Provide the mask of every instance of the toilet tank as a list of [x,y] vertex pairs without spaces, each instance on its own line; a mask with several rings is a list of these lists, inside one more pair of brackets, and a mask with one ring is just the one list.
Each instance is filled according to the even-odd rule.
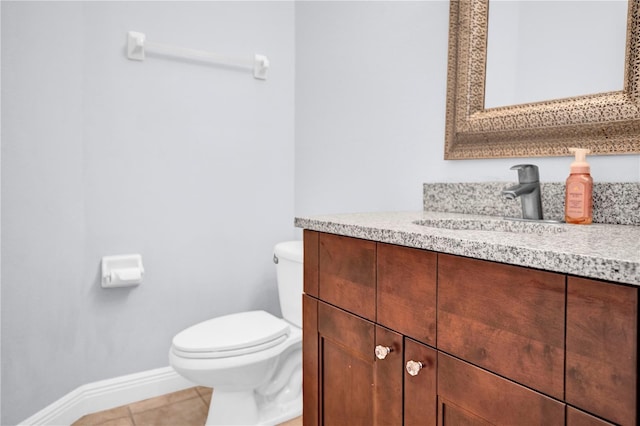
[[289,322],[299,327],[302,327],[302,304],[303,282],[303,241],[288,241],[277,244],[274,249],[274,261],[276,264],[276,268],[279,299],[283,318]]

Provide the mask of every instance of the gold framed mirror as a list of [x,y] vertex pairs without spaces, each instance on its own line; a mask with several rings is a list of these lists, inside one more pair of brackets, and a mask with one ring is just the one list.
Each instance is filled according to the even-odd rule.
[[629,0],[623,90],[617,91],[484,109],[489,0],[450,0],[450,13],[445,142],[445,159],[469,159],[515,157],[540,157],[569,155],[568,147],[577,146],[590,149],[593,155],[640,153],[640,1]]

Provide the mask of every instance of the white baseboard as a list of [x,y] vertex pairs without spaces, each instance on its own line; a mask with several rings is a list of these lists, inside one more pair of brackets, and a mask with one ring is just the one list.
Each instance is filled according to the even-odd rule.
[[125,405],[138,401],[185,389],[196,385],[177,374],[170,366],[92,383],[81,386],[19,424],[24,426],[65,425],[70,425],[84,415]]

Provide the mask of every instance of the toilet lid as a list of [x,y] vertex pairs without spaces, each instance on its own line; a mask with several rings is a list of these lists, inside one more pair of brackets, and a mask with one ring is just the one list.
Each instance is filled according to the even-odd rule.
[[232,356],[255,352],[281,343],[290,333],[289,325],[283,320],[263,311],[248,311],[219,317],[199,323],[184,330],[176,335],[173,339],[173,347],[182,353],[191,353],[198,356],[217,357]]

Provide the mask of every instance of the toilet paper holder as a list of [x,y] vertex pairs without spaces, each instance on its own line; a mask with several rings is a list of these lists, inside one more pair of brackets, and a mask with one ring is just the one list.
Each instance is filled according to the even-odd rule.
[[102,282],[101,284],[103,288],[126,287],[139,285],[142,281],[144,270],[140,254],[128,254],[126,255],[103,256],[102,261]]

